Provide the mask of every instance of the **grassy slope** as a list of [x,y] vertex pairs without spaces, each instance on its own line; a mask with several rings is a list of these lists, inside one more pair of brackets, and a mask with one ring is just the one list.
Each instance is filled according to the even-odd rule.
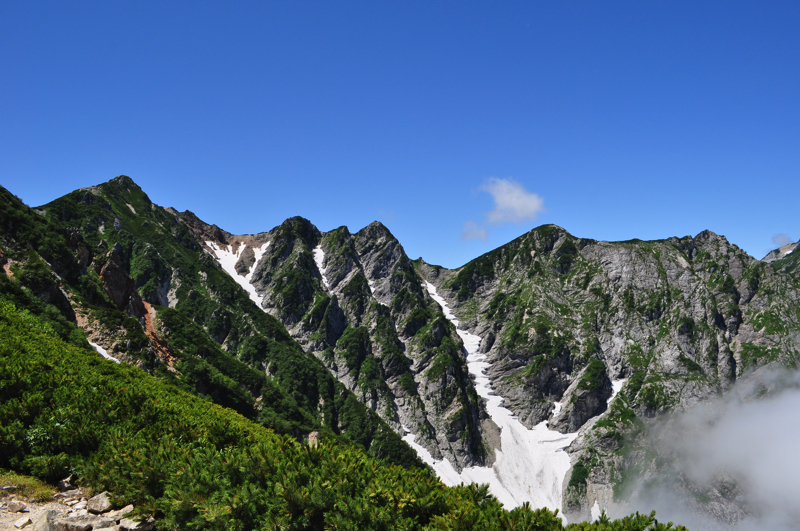
[[[279,527],[285,529],[359,528],[364,529],[563,529],[559,520],[548,510],[532,511],[525,507],[506,513],[484,487],[447,488],[422,469],[407,470],[372,459],[356,449],[326,439],[317,449],[297,443],[294,439],[275,434],[229,410],[182,391],[131,366],[114,364],[61,340],[45,320],[0,299],[0,466],[52,481],[74,471],[84,483],[96,489],[110,489],[119,503],[133,502],[143,510],[155,512],[161,528],[247,529]],[[652,517],[641,516],[608,524],[605,529],[634,530],[650,528]],[[583,530],[598,526],[580,525]],[[662,523],[653,529],[667,529]]]

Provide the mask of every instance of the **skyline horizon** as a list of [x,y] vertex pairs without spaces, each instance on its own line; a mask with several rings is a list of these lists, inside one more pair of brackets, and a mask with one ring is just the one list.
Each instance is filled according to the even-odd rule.
[[[663,241],[672,238],[681,239],[687,237],[694,238],[707,231],[724,238],[733,245],[741,249],[751,257],[760,261],[773,251],[800,241],[789,241],[776,246],[763,253],[761,257],[755,255],[729,238],[726,234],[707,228],[701,230],[693,234],[686,234],[682,235],[674,234],[661,238],[644,239],[636,237],[622,240],[611,240],[599,239],[584,235],[576,235],[569,228],[557,223],[550,222],[537,224],[487,251],[477,255],[456,266],[447,266],[437,262],[426,260],[424,255],[415,256],[407,251],[405,253],[413,260],[422,259],[425,263],[443,267],[450,270],[457,270],[472,261],[501,247],[519,238],[540,227],[549,225],[556,226],[565,231],[573,237],[603,243],[620,243],[640,241],[644,242],[653,241]],[[277,222],[270,228],[253,232],[233,232],[211,220],[205,218],[190,208],[179,209],[169,204],[162,204],[152,200],[147,189],[143,187],[133,178],[123,173],[108,180],[85,186],[76,188],[62,195],[36,205],[30,204],[12,190],[8,189],[28,206],[35,209],[76,191],[88,189],[103,184],[120,177],[126,177],[132,180],[150,199],[153,204],[162,208],[173,208],[181,213],[190,212],[209,225],[213,225],[234,236],[255,235],[270,232],[277,228],[287,220],[295,217],[299,217],[307,220],[322,233],[327,233],[345,226],[353,235],[376,222],[386,227],[397,239],[405,251],[406,247],[404,243],[392,230],[391,223],[376,219],[357,228],[343,224],[324,229],[316,225],[313,219],[300,215],[289,216]]]

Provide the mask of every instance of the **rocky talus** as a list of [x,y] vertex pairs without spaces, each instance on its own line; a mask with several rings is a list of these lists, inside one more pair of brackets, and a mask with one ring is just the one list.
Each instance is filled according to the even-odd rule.
[[[71,489],[57,493],[52,501],[40,502],[18,499],[12,494],[8,500],[0,503],[0,530],[63,531],[151,531],[156,523],[152,517],[135,516],[135,508],[132,504],[114,510],[107,491],[87,498],[83,489]],[[10,484],[4,488],[5,492],[13,492],[14,486]]]

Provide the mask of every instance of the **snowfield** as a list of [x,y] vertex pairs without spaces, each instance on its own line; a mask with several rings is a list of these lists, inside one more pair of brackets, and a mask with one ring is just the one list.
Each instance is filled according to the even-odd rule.
[[324,252],[321,248],[321,245],[319,245],[313,249],[313,253],[314,259],[322,278],[323,284],[325,285],[326,289],[330,289],[330,285],[325,275],[326,269],[327,268],[323,267],[325,256]]
[[255,287],[251,283],[252,277],[258,263],[261,259],[270,243],[268,242],[257,248],[253,246],[253,250],[255,257],[255,261],[246,275],[241,275],[236,271],[235,266],[247,246],[243,242],[235,253],[229,244],[226,249],[209,240],[205,243],[212,249],[217,260],[220,265],[237,283],[243,287],[250,297],[259,307],[263,309],[263,297],[257,294]]
[[458,473],[447,460],[435,462],[426,450],[414,442],[415,436],[408,433],[403,439],[416,449],[421,458],[432,467],[445,484],[454,485],[462,483],[488,483],[491,491],[509,510],[528,502],[535,508],[546,507],[552,510],[561,509],[563,481],[570,467],[570,458],[564,450],[578,434],[564,434],[548,429],[546,420],[530,430],[523,426],[510,410],[503,407],[503,398],[495,394],[485,371],[491,365],[485,361],[485,355],[479,354],[480,337],[458,328],[459,322],[433,285],[427,282],[423,286],[442,308],[445,315],[455,326],[465,345],[469,372],[475,377],[475,386],[479,395],[486,400],[487,411],[492,419],[501,429],[501,449],[496,450],[496,461],[492,467],[469,467]]

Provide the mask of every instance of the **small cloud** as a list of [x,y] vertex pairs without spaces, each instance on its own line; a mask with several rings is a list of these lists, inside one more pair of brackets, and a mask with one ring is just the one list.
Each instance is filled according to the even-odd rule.
[[521,223],[527,221],[534,221],[540,213],[544,212],[543,198],[536,194],[528,191],[519,183],[510,179],[492,178],[479,189],[492,195],[495,203],[494,209],[486,214],[486,224],[491,225],[501,225],[507,223]]
[[478,240],[486,242],[488,238],[488,232],[483,228],[473,221],[469,220],[464,223],[461,235],[462,240]]
[[777,247],[781,247],[790,244],[795,242],[786,234],[781,233],[773,236],[772,239],[773,244]]

